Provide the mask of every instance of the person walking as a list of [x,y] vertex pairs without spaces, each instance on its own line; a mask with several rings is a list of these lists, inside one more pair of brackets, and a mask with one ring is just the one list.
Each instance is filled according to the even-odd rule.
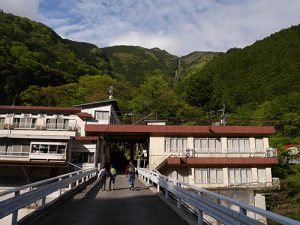
[[109,172],[110,177],[109,184],[109,190],[114,190],[116,177],[117,173],[117,172],[113,164],[111,164],[110,169],[110,174]]
[[136,169],[132,161],[131,160],[126,168],[126,174],[125,172],[127,179],[128,177],[129,189],[132,190],[134,189],[134,185],[135,179]]
[[106,169],[104,165],[99,172],[98,176],[100,188],[103,192],[105,190],[106,182],[106,181],[108,174]]

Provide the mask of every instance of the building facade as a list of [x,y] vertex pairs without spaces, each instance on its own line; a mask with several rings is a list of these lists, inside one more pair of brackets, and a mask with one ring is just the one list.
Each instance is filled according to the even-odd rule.
[[31,182],[38,179],[46,178],[68,172],[77,168],[84,168],[97,167],[99,163],[104,163],[101,149],[104,147],[99,136],[94,136],[87,137],[85,134],[85,124],[101,124],[120,123],[117,115],[118,109],[115,100],[110,100],[69,107],[20,106],[0,106],[0,176],[10,175],[21,175],[26,178],[26,182]]

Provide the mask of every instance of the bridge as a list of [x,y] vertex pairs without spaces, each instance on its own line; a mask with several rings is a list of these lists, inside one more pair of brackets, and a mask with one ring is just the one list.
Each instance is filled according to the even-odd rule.
[[[139,175],[134,190],[129,190],[125,175],[118,174],[115,189],[102,191],[97,181],[97,169],[81,170],[20,187],[11,189],[0,193],[0,224],[41,224],[45,225],[52,224],[103,224],[107,225],[130,224],[141,224],[146,225],[167,224],[196,224],[200,225],[213,224],[231,224],[260,225],[265,224],[267,220],[289,225],[300,225],[300,222],[279,215],[244,203],[219,194],[171,179],[160,174],[146,169],[138,168]],[[22,215],[22,209],[27,208],[35,208],[27,215]]]

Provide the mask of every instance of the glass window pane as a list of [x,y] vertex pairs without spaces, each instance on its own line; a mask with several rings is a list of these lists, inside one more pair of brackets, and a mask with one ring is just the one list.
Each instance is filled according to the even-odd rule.
[[56,154],[57,150],[57,145],[50,145],[49,148],[49,153],[54,154]]
[[57,153],[60,154],[65,154],[66,146],[67,145],[58,145]]
[[43,153],[48,153],[48,151],[49,145],[41,144],[40,147],[40,152]]

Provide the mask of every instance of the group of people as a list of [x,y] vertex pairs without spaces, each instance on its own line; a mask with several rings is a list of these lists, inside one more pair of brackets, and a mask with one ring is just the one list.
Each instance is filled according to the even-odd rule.
[[113,164],[110,167],[109,172],[104,165],[103,167],[102,167],[98,174],[99,183],[100,187],[100,189],[104,191],[105,189],[106,184],[106,180],[109,176],[109,190],[114,190],[116,177],[117,173],[117,172]]
[[[105,190],[106,182],[107,178],[109,178],[109,190],[114,190],[115,186],[116,177],[117,173],[116,169],[112,163],[108,171],[105,166],[102,167],[98,174],[100,189],[104,191]],[[128,179],[129,189],[132,190],[134,189],[135,176],[137,175],[137,171],[132,161],[130,161],[127,167],[125,172],[126,176]]]

